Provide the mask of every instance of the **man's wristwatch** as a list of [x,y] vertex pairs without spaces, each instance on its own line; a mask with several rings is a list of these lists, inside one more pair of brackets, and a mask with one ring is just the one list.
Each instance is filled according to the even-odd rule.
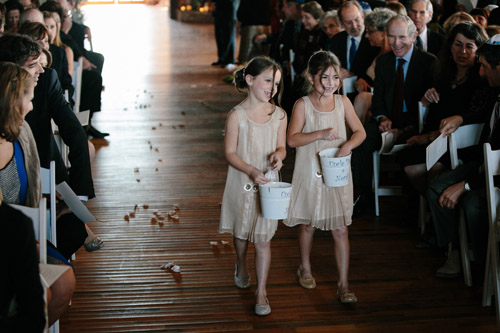
[[464,188],[466,191],[470,191],[471,190],[470,186],[468,182],[465,182],[464,187]]

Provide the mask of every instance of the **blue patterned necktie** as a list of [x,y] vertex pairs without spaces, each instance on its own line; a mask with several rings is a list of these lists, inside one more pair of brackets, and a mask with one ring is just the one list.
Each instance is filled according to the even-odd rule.
[[349,52],[349,71],[352,66],[357,49],[356,42],[355,38],[352,38],[351,36],[351,44]]

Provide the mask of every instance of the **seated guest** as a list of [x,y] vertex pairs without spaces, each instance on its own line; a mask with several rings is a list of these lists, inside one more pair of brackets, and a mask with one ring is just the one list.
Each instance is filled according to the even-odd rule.
[[0,37],[4,34],[5,28],[5,17],[3,13],[5,8],[4,3],[0,4]]
[[443,23],[443,27],[445,34],[446,39],[449,35],[453,27],[457,24],[461,22],[475,22],[474,18],[470,15],[468,13],[462,12],[456,12],[446,19],[447,20]]
[[89,135],[95,138],[104,138],[110,134],[98,131],[91,123],[93,113],[101,111],[102,76],[98,70],[96,65],[91,62],[86,56],[86,50],[80,47],[76,41],[75,42],[68,33],[71,28],[73,23],[67,11],[63,10],[57,1],[47,1],[39,8],[43,11],[56,12],[61,20],[61,27],[59,32],[62,42],[67,45],[72,49],[75,63],[81,58],[83,68],[80,107],[80,111],[90,110],[91,114],[87,131]]
[[[460,263],[459,254],[456,249],[458,245],[458,227],[459,207],[463,208],[474,255],[476,268],[473,272],[478,272],[478,276],[472,280],[482,284],[482,274],[484,270],[488,240],[488,231],[489,227],[486,203],[485,178],[482,166],[484,160],[483,153],[483,143],[489,142],[493,150],[500,149],[499,103],[497,99],[496,104],[489,110],[479,144],[469,148],[460,156],[463,163],[453,170],[448,171],[440,175],[431,183],[427,193],[428,200],[433,219],[437,242],[439,246],[446,246],[450,241],[452,245],[448,257],[444,265],[438,269],[436,275],[440,277],[453,277],[460,274]],[[477,50],[480,64],[480,75],[487,79],[489,86],[497,89],[497,94],[500,90],[500,35],[496,35]],[[452,129],[441,128],[441,132],[446,135],[455,130],[462,124],[457,123]],[[500,180],[495,176],[495,186],[500,186]]]
[[[385,8],[377,8],[365,17],[365,35],[371,46],[378,47],[380,51],[366,71],[366,75],[368,75],[372,81],[375,79],[375,67],[377,59],[382,55],[391,51],[388,41],[386,31],[387,22],[394,16],[397,15],[392,11]],[[360,119],[363,125],[364,124],[371,107],[372,95],[371,91],[369,92],[362,92],[357,95],[354,101],[354,108],[356,113]]]
[[21,4],[16,0],[9,0],[4,3],[6,8],[6,11],[5,15],[6,21],[5,32],[12,33],[18,32],[17,31],[19,24],[19,19],[20,15],[23,10],[23,8]]
[[[0,251],[11,254],[5,257],[4,268],[6,272],[0,275],[0,332],[43,332],[45,327],[45,317],[43,291],[39,274],[38,257],[32,221],[19,211],[3,203],[0,194],[0,225],[3,232],[9,236],[0,245]],[[9,313],[9,307],[15,299],[16,310],[13,314]]]
[[300,34],[297,48],[295,51],[295,60],[293,64],[295,70],[297,74],[302,74],[306,69],[308,60],[313,53],[321,49],[325,44],[326,36],[322,30],[320,24],[320,20],[324,14],[324,13],[320,5],[315,1],[306,2],[302,7],[302,22],[303,28]]
[[320,4],[315,1],[311,1],[302,5],[301,10],[302,20],[301,18],[302,28],[299,35],[298,42],[294,49],[295,57],[292,65],[296,75],[294,79],[289,94],[285,93],[284,102],[286,111],[290,114],[295,103],[300,97],[304,96],[304,92],[303,90],[306,78],[305,73],[308,61],[312,54],[317,51],[322,49],[325,45],[326,37],[320,26],[320,20],[324,13]]
[[21,24],[18,33],[30,36],[34,40],[39,43],[42,48],[51,52],[52,58],[52,67],[56,72],[63,90],[67,90],[69,93],[69,97],[73,95],[74,88],[72,85],[72,79],[67,70],[68,66],[67,61],[66,54],[63,48],[57,46],[49,43],[49,34],[44,22],[42,13],[38,11],[40,14],[40,21],[31,21]]
[[427,28],[427,24],[431,21],[433,13],[433,7],[430,0],[412,0],[410,3],[409,16],[416,26],[418,35],[416,41],[416,46],[423,50],[438,56],[437,55],[444,41],[444,37],[441,35]]
[[332,51],[339,59],[342,65],[341,74],[343,78],[354,76],[358,77],[355,86],[358,93],[363,92],[370,91],[373,86],[373,81],[366,73],[368,68],[380,51],[380,48],[371,46],[369,42],[364,35],[365,26],[364,25],[364,15],[363,10],[359,4],[355,1],[346,1],[338,8],[338,15],[341,23],[345,30],[334,36],[332,42]]
[[43,16],[41,12],[39,10],[30,8],[31,9],[25,9],[20,15],[19,21],[18,25],[20,26],[26,22],[43,22]]
[[325,13],[321,21],[321,26],[327,37],[326,44],[325,42],[324,50],[331,51],[333,46],[332,45],[332,38],[337,34],[342,31],[343,31],[343,27],[342,27],[336,10],[332,10]]
[[269,56],[280,64],[285,71],[286,69],[285,63],[289,60],[289,51],[294,48],[295,41],[299,38],[299,34],[301,14],[301,4],[297,1],[287,1],[282,4],[281,10],[284,17],[283,21],[278,32],[269,34],[260,34],[254,37],[254,43],[259,44],[269,44]]
[[[444,47],[445,51],[440,59],[441,67],[437,81],[433,88],[428,89],[422,98],[422,104],[429,109],[426,123],[421,134],[408,138],[407,143],[414,146],[401,152],[398,158],[410,182],[420,195],[424,195],[427,189],[426,146],[440,135],[440,125],[444,118],[447,123],[454,120],[449,117],[460,118],[460,122],[471,123],[482,121],[479,110],[485,107],[489,110],[494,104],[496,96],[488,86],[487,81],[479,77],[479,65],[477,61],[476,51],[488,38],[483,28],[475,23],[464,22],[456,25],[452,30]],[[443,166],[437,163],[432,173],[438,172]]]
[[497,7],[491,11],[489,16],[488,19],[488,25],[500,25],[500,7]]
[[[35,142],[29,126],[24,120],[27,113],[31,111],[35,84],[33,76],[19,66],[11,63],[0,63],[0,184],[0,195],[4,203],[24,205],[37,208],[41,197],[41,187],[39,169],[40,167]],[[49,325],[57,321],[66,310],[73,294],[75,283],[74,270],[67,270],[51,287],[51,293],[48,305]],[[10,238],[18,236],[9,234]],[[25,289],[32,286],[24,286]]]
[[500,25],[491,25],[487,27],[486,30],[487,33],[489,38],[490,38],[497,34],[500,34]]
[[372,110],[373,118],[365,124],[366,140],[357,148],[353,151],[352,158],[353,179],[354,185],[361,194],[360,199],[355,207],[357,216],[365,213],[373,199],[371,194],[372,182],[372,153],[381,147],[381,133],[389,131],[394,133],[398,141],[404,142],[418,132],[418,103],[428,88],[432,87],[437,66],[437,59],[433,55],[413,46],[416,36],[416,27],[410,18],[398,14],[390,19],[387,26],[387,33],[388,41],[392,51],[383,55],[378,58],[375,69],[375,84],[372,102]]
[[385,7],[385,8],[389,9],[393,11],[397,14],[403,15],[407,15],[407,12],[405,6],[401,3],[396,1],[392,1],[390,2],[386,2]]
[[469,14],[473,17],[476,23],[485,28],[488,26],[488,15],[487,11],[483,8],[475,8],[471,10]]
[[20,2],[23,7],[24,10],[31,9],[35,9],[39,7],[40,5],[39,1],[37,0],[21,0]]
[[284,19],[277,34],[263,34],[257,35],[254,39],[255,44],[265,43],[270,44],[269,51],[269,56],[282,66],[283,72],[283,80],[284,88],[281,100],[281,105],[290,115],[295,100],[291,90],[292,84],[290,56],[290,50],[296,50],[300,34],[301,22],[301,4],[296,0],[284,2],[281,8]]
[[74,53],[70,47],[62,43],[59,32],[61,24],[60,18],[57,12],[44,11],[43,13],[45,26],[47,27],[49,34],[49,42],[52,46],[53,43],[56,46],[64,48],[68,64],[68,72],[70,76],[73,76],[74,64]]
[[[38,83],[35,88],[35,95],[33,101],[33,110],[26,118],[35,138],[39,158],[42,167],[49,168],[50,161],[56,161],[56,184],[66,181],[83,202],[94,197],[94,193],[87,138],[83,129],[64,97],[55,71],[49,68],[43,69],[38,62],[42,48],[28,36],[14,34],[16,35],[6,35],[0,38],[0,61],[10,61],[22,66],[32,74],[34,81]],[[58,248],[67,259],[84,243],[87,250],[92,251],[102,247],[102,241],[97,237],[80,221],[72,214],[65,214],[58,219]],[[59,129],[59,133],[65,143],[69,148],[69,160],[72,168],[68,171],[64,164],[53,135],[51,122],[53,119]]]

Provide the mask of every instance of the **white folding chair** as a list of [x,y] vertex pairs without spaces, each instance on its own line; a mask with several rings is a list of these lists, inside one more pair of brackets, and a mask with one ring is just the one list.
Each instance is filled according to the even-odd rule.
[[[458,149],[465,148],[479,143],[481,134],[484,124],[471,124],[469,125],[461,126],[449,136],[449,148],[451,163],[451,168],[454,169],[458,167],[461,162],[458,158]],[[470,262],[465,217],[463,209],[460,207],[459,232],[460,247],[461,249],[462,265],[464,273],[464,281],[467,286],[472,286],[472,279],[470,267]]]
[[391,150],[387,152],[387,145],[390,145],[390,142],[387,142],[385,132],[382,136],[382,141],[381,150],[373,152],[373,185],[375,205],[375,213],[378,217],[380,212],[379,205],[379,196],[387,196],[402,195],[402,187],[397,185],[390,185],[382,186],[379,184],[380,166],[380,156],[383,155],[387,156],[396,155]]
[[484,143],[484,149],[486,185],[486,190],[488,207],[489,229],[488,246],[483,293],[483,306],[491,306],[491,297],[494,296],[495,298],[497,325],[497,331],[500,331],[500,267],[499,248],[498,243],[500,239],[499,235],[500,227],[499,215],[500,207],[500,189],[494,186],[493,177],[500,175],[500,150],[492,151],[490,143]]
[[17,205],[12,204],[11,206],[16,209],[20,211],[25,215],[31,219],[33,223],[35,238],[39,241],[40,245],[39,255],[40,263],[47,263],[47,257],[46,234],[47,226],[46,203],[46,198],[42,198],[39,203],[39,208],[34,208],[25,206]]
[[55,166],[55,162],[51,161],[48,169],[44,168],[40,168],[40,173],[42,185],[42,194],[46,194],[49,195],[50,201],[50,207],[47,213],[49,223],[48,224],[50,233],[48,235],[48,239],[57,247],[56,228],[56,189]]
[[353,77],[344,78],[342,81],[342,87],[343,95],[346,96],[347,96],[348,93],[352,93],[356,91],[355,87],[355,83],[358,77],[356,76],[351,76]]
[[[375,213],[378,217],[380,212],[379,205],[379,196],[389,196],[402,195],[402,186],[396,185],[391,185],[381,186],[379,182],[380,168],[380,155],[390,156],[395,154],[395,149],[388,150],[386,147],[391,143],[386,141],[386,136],[382,134],[382,141],[381,150],[373,152],[373,183],[375,206]],[[425,218],[426,200],[421,197],[419,207],[419,226],[423,235],[425,224]],[[423,108],[423,103],[419,102],[419,124],[418,122],[419,129],[419,133],[422,131],[427,114],[427,108]]]
[[81,97],[81,86],[82,82],[83,66],[83,57],[80,57],[77,62],[76,60],[74,63],[74,67],[73,72],[72,83],[75,89],[73,94],[73,98],[75,102],[74,108],[75,112],[78,112],[80,107]]

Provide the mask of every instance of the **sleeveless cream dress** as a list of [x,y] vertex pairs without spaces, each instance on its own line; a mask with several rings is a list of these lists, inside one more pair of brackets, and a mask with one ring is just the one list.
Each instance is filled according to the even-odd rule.
[[309,225],[322,230],[334,230],[350,225],[352,221],[353,201],[352,178],[351,173],[348,185],[341,187],[329,187],[324,184],[321,174],[321,167],[318,153],[323,149],[336,148],[346,141],[346,129],[342,96],[334,94],[335,102],[335,108],[327,113],[316,110],[308,97],[303,97],[305,104],[305,123],[302,133],[306,133],[329,128],[334,128],[342,139],[330,141],[326,140],[318,140],[307,145],[297,148],[292,184],[292,196],[288,219],[283,221],[285,225],[290,226],[301,224]]
[[[219,229],[220,233],[229,233],[238,238],[256,243],[270,241],[273,237],[277,228],[277,221],[263,218],[261,212],[258,185],[254,184],[246,174],[229,165],[225,188],[223,196]],[[277,137],[282,111],[278,106],[268,122],[261,124],[256,123],[250,120],[241,105],[237,105],[232,112],[236,112],[238,117],[238,138],[237,155],[245,162],[255,167],[265,173],[269,167],[268,156],[276,150]],[[278,179],[277,172],[274,179]]]

